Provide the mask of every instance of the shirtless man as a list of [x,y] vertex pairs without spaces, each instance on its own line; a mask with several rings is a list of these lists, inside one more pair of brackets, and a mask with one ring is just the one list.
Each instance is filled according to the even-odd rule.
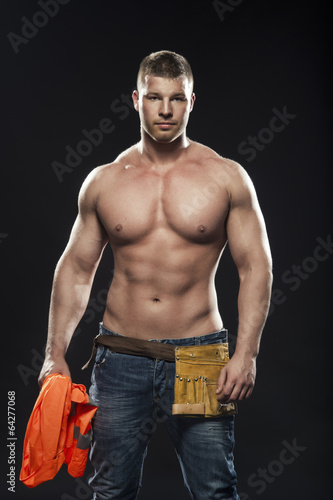
[[[216,395],[221,403],[242,401],[250,396],[254,386],[260,339],[269,308],[271,284],[271,259],[265,226],[253,186],[247,174],[237,163],[223,158],[210,149],[186,138],[186,126],[195,101],[191,68],[183,57],[168,51],[161,51],[146,57],[141,64],[133,100],[141,125],[141,141],[123,153],[112,163],[94,169],[84,182],[79,195],[79,212],[67,246],[56,268],[51,300],[48,338],[45,361],[39,379],[40,385],[49,373],[70,374],[65,355],[73,333],[86,309],[94,276],[105,245],[109,242],[113,251],[115,270],[100,330],[102,334],[119,335],[180,345],[206,344],[226,341],[226,334],[218,309],[214,278],[220,257],[228,241],[231,254],[238,270],[240,283],[238,300],[239,324],[235,353],[220,375]],[[91,460],[96,472],[90,483],[96,499],[135,500],[141,481],[143,459],[151,432],[147,429],[148,423],[158,416],[164,421],[177,451],[187,488],[192,498],[198,500],[237,499],[235,471],[233,465],[234,415],[212,419],[171,416],[174,363],[116,353],[99,346],[92,376],[91,394],[99,406],[93,425]],[[163,413],[156,413],[157,404]]]

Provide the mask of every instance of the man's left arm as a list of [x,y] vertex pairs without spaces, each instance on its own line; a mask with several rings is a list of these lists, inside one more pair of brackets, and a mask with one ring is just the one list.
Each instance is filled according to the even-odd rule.
[[235,164],[235,173],[229,185],[230,209],[226,225],[227,234],[230,251],[237,268],[240,281],[238,299],[238,307],[239,321],[235,353],[221,373],[217,386],[217,397],[220,403],[226,403],[244,400],[250,396],[254,387],[256,372],[256,358],[258,354],[261,336],[269,309],[272,280],[272,264],[270,250],[264,221],[253,185],[248,175],[239,165]]

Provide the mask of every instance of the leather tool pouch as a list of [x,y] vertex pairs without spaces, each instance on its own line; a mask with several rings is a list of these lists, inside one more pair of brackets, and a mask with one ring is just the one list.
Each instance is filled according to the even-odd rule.
[[222,405],[218,402],[216,394],[217,382],[222,368],[226,365],[229,359],[228,343],[217,344],[203,345],[180,347],[175,347],[175,354],[176,370],[174,390],[175,394],[172,412],[175,415],[199,416],[204,417],[216,417],[237,414],[237,405],[233,403]]

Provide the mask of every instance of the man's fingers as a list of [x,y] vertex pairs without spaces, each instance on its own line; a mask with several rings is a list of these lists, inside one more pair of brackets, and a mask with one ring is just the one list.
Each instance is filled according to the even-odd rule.
[[253,390],[255,378],[255,371],[242,366],[237,366],[237,362],[233,364],[233,357],[228,364],[221,370],[216,391],[217,398],[220,403],[229,403],[243,400],[248,398],[251,394]]
[[229,398],[232,399],[232,397],[234,394],[235,385],[227,382],[222,388],[219,394],[218,400],[221,402],[225,402],[229,400]]
[[241,384],[230,384],[226,383],[223,387],[221,393],[219,393],[218,401],[222,403],[231,402],[241,401],[245,399],[249,398],[252,393],[253,389],[253,385]]
[[44,361],[44,364],[38,378],[38,383],[40,387],[41,388],[46,377],[54,373],[62,374],[71,378],[71,374],[68,366],[65,360],[63,359],[62,359],[58,361],[48,360]]
[[[242,399],[246,399],[249,398],[253,391],[253,386],[249,386],[251,387],[247,387],[247,388],[244,392],[244,398],[243,396]],[[240,395],[242,396],[242,394]]]
[[220,375],[217,384],[216,394],[219,394],[223,390],[225,385],[227,382],[227,367],[225,367],[221,369]]

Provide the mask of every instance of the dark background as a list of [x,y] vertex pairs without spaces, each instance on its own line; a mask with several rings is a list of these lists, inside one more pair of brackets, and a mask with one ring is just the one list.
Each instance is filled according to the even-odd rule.
[[[152,51],[167,49],[182,53],[192,63],[197,98],[188,129],[188,136],[241,163],[253,179],[265,217],[274,259],[274,295],[260,351],[256,388],[250,400],[240,404],[236,427],[235,463],[238,471],[241,500],[327,500],[333,498],[331,471],[331,391],[332,279],[330,155],[331,119],[329,32],[327,26],[330,14],[325,2],[288,2],[257,0],[225,0],[226,8],[211,1],[185,2],[72,0],[60,6],[54,17],[37,14],[44,11],[37,1],[17,0],[0,4],[2,72],[0,237],[2,348],[2,461],[1,498],[78,500],[92,498],[84,481],[71,478],[64,467],[54,480],[29,491],[18,480],[25,427],[38,394],[37,378],[42,362],[46,336],[48,309],[54,267],[65,245],[76,214],[78,191],[85,177],[95,166],[112,161],[120,152],[139,140],[139,121],[136,113],[126,101],[135,85],[137,69],[142,58]],[[140,500],[188,499],[174,452],[161,427],[151,441]],[[80,368],[90,355],[91,343],[102,315],[106,291],[112,277],[111,252],[106,251],[94,284],[91,302],[72,342],[67,356],[74,381],[89,385],[90,371],[81,373]],[[237,328],[237,275],[227,250],[218,271],[217,284],[222,315],[233,344]],[[57,176],[52,164],[57,161],[66,167],[67,145],[75,150],[84,138],[82,131],[96,129],[103,118],[110,118],[115,128],[76,160],[77,166]],[[9,471],[7,439],[7,391],[16,391],[16,493],[8,492],[5,476]],[[268,131],[274,110],[288,115],[280,132]],[[250,155],[247,143],[249,136],[261,138]],[[39,24],[39,28],[24,28],[27,20]],[[87,466],[86,477],[92,472]]]

